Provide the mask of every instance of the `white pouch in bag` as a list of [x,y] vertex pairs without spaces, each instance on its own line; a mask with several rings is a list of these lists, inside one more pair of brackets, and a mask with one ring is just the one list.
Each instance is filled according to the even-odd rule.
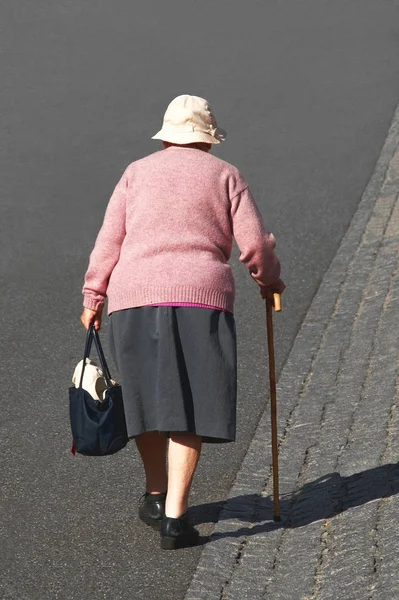
[[[105,393],[108,388],[103,371],[96,363],[89,358],[87,358],[83,377],[82,386],[92,397],[95,400],[103,401],[105,398]],[[77,365],[73,374],[72,381],[76,388],[78,388],[80,381],[83,364],[83,359]],[[117,385],[117,382],[111,379],[112,385]]]

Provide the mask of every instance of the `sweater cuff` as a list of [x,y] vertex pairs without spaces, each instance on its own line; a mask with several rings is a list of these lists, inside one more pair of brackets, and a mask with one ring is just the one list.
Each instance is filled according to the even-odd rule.
[[96,311],[104,306],[104,301],[98,300],[97,300],[89,296],[84,296],[83,302],[83,306],[91,310]]

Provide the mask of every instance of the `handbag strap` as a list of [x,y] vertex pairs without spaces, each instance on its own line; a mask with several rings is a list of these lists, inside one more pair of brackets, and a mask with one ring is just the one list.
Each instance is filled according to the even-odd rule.
[[80,374],[80,379],[79,386],[81,389],[83,381],[83,377],[86,365],[86,359],[89,358],[90,354],[91,346],[93,339],[93,333],[90,326],[87,331],[85,347],[85,350],[83,354],[82,370]]
[[100,340],[98,332],[93,325],[94,336],[94,340],[101,365],[108,387],[112,387],[111,376],[108,365],[106,361],[102,346]]
[[93,339],[95,343],[100,362],[104,375],[108,387],[112,387],[111,376],[108,365],[106,361],[105,357],[100,340],[98,332],[96,331],[93,323],[91,323],[87,331],[83,362],[79,386],[80,388],[82,387],[84,372],[86,365],[86,361],[90,355]]
[[82,386],[83,379],[85,367],[86,365],[86,361],[90,354],[92,342],[92,340],[93,332],[92,334],[91,324],[87,331],[85,346],[83,359],[79,388],[83,387]]

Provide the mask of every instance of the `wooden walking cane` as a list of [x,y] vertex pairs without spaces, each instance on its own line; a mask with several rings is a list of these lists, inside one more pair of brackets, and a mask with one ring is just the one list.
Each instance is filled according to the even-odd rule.
[[276,387],[275,366],[274,345],[273,322],[273,306],[277,313],[282,310],[281,303],[281,297],[279,293],[274,293],[272,298],[267,296],[266,303],[266,316],[269,363],[270,394],[271,402],[271,419],[272,441],[272,459],[273,481],[274,517],[275,522],[281,522],[280,509],[279,486],[278,459],[277,421],[277,404]]

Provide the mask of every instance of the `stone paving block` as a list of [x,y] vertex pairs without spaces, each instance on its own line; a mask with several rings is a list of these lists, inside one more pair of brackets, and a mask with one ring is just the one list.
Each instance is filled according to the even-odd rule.
[[399,400],[398,385],[397,387],[396,399],[392,405],[391,408],[390,420],[388,426],[388,436],[387,447],[386,452],[384,456],[384,461],[388,463],[393,463],[395,466],[399,464],[399,420],[398,416],[399,408]]
[[371,533],[377,520],[377,504],[376,502],[352,508],[332,519],[329,530],[324,542],[326,550],[317,575],[318,585],[318,593],[315,597],[325,600],[337,600],[337,590],[342,590],[340,598],[368,598],[369,590],[372,583],[374,562],[373,549],[373,541]]
[[[241,558],[234,571],[234,576],[224,588],[222,597],[228,598],[230,600],[234,598],[240,598],[240,594],[245,590],[251,589],[253,594],[259,593],[260,598],[265,586],[265,581],[272,578],[276,551],[279,546],[284,530],[272,522],[261,522],[254,525],[251,534],[247,539],[247,543],[243,549]],[[247,573],[251,573],[251,582],[248,581]],[[258,596],[254,595],[251,597],[255,600]]]
[[307,527],[287,529],[284,535],[277,556],[276,565],[274,569],[274,577],[266,588],[265,599],[279,597],[288,599],[297,598],[299,600],[311,594],[313,589],[314,577],[318,563],[320,551],[320,545],[321,527],[319,523],[311,523]]

